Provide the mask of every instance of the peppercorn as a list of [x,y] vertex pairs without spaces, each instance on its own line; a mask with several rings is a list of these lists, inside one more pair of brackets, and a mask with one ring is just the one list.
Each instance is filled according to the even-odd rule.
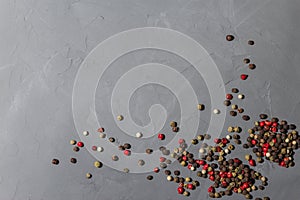
[[218,109],[214,109],[213,112],[215,114],[220,114],[220,110]]
[[230,111],[230,115],[234,117],[235,116],[237,115],[237,112],[235,111]]
[[59,160],[57,159],[52,159],[52,164],[57,165],[59,164]]
[[109,141],[113,143],[114,141],[115,143],[115,138],[111,137],[110,136]]
[[199,135],[198,134],[197,139],[200,141],[204,140],[204,136],[203,135]]
[[113,155],[112,158],[113,161],[118,161],[119,158],[117,157],[119,156]]
[[73,149],[73,151],[77,152],[81,149],[79,147],[75,146]]
[[172,130],[174,132],[178,132],[179,131],[179,127],[173,127]]
[[244,109],[242,108],[238,108],[238,112],[241,113],[245,112],[244,111]]
[[249,70],[250,69],[253,70],[256,68],[256,65],[252,63],[248,65]]
[[151,175],[149,175],[145,178],[147,178],[147,180],[153,180],[153,176]]
[[174,121],[171,121],[170,124],[171,127],[176,127],[177,125],[178,124]]
[[76,141],[74,140],[70,140],[70,144],[73,145],[77,144],[76,143]]
[[243,114],[242,119],[246,121],[250,120],[250,117],[248,115],[244,115]]
[[160,163],[160,167],[163,169],[167,167],[167,164],[165,163]]
[[167,180],[169,181],[173,181],[173,177],[169,175],[168,177],[167,175]]
[[240,143],[241,145],[241,141],[237,139],[235,139],[234,142],[239,145]]
[[248,40],[248,45],[252,45],[250,46],[254,45],[254,41],[252,40]]
[[226,40],[229,41],[233,41],[234,40],[234,36],[232,35],[226,35]]
[[74,164],[77,163],[77,159],[76,158],[72,158],[71,157],[70,162]]
[[191,144],[195,145],[198,144],[198,140],[196,139],[192,139],[191,142]]
[[250,63],[250,59],[246,58],[242,61],[246,64]]
[[118,121],[121,121],[125,118],[121,115],[118,115],[117,118]]
[[104,165],[99,161],[95,161],[94,164],[94,165],[96,168],[100,168]]
[[153,150],[148,148],[147,150],[146,148],[146,153],[149,154],[150,154],[154,151]]
[[207,140],[211,139],[211,136],[208,134],[204,134],[204,138]]
[[138,164],[139,166],[143,166],[145,163],[145,161],[143,160],[138,160]]
[[97,129],[97,132],[102,133],[106,130],[102,127],[101,127]]
[[123,172],[128,173],[129,173],[129,169],[128,168],[124,168],[123,171]]
[[230,127],[232,126],[228,127],[228,132],[233,132],[234,131],[234,127]]
[[230,100],[226,100],[223,102],[225,106],[230,106],[231,105],[231,101]]
[[130,149],[131,147],[132,146],[128,143],[126,143],[123,145],[125,149]]
[[88,173],[86,173],[86,178],[88,179],[92,178],[92,174]]
[[248,77],[248,75],[246,74],[241,74],[240,76],[241,80],[246,80]]
[[77,142],[77,146],[79,147],[83,147],[84,145],[84,143],[80,141],[81,142]]
[[202,104],[198,104],[197,106],[198,110],[203,111],[205,109],[205,105]]

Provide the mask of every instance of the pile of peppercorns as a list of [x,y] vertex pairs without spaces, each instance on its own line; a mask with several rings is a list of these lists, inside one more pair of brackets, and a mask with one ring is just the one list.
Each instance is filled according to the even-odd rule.
[[[231,151],[235,149],[234,145],[230,144],[231,136],[229,135],[223,138],[215,138],[214,141],[217,145],[213,146],[209,146],[204,142],[199,150],[201,154],[201,159],[197,159],[192,153],[187,151],[182,147],[185,142],[183,139],[178,140],[181,147],[175,148],[172,157],[176,158],[180,164],[182,166],[192,171],[196,171],[197,176],[203,178],[208,178],[215,183],[207,189],[210,198],[220,198],[223,196],[230,196],[234,193],[243,194],[246,199],[252,199],[251,191],[254,191],[258,189],[263,190],[267,183],[267,178],[261,175],[261,174],[242,162],[239,158],[229,159],[225,157],[231,153]],[[174,177],[170,175],[172,174],[170,170],[164,170],[168,181],[172,181],[178,184],[177,193],[185,196],[189,196],[191,191],[196,189],[200,184],[199,180],[194,180],[190,177],[180,177],[180,170],[174,170]],[[203,135],[198,135],[197,138],[191,140],[192,145],[196,145],[205,139],[211,139],[207,133]],[[255,184],[257,180],[261,180],[261,185],[257,186]],[[241,132],[240,127],[235,127],[236,131]],[[217,191],[219,187],[224,190]],[[268,197],[263,198],[268,200]]]
[[279,164],[279,166],[289,168],[287,167],[292,167],[295,165],[294,160],[294,150],[298,149],[300,142],[300,138],[298,133],[294,124],[290,124],[285,120],[278,121],[280,120],[278,118],[274,117],[269,120],[267,118],[269,117],[265,114],[260,114],[261,121],[256,121],[253,128],[248,130],[249,135],[247,138],[247,143],[243,144],[243,148],[252,148],[253,153],[257,156],[257,162],[261,163],[264,161],[263,158]]

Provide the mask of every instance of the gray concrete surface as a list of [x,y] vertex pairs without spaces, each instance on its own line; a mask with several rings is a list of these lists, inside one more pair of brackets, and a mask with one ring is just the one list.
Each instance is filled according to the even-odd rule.
[[[168,183],[163,174],[155,174],[152,183],[144,179],[148,173],[126,174],[107,166],[97,170],[93,166],[94,158],[86,149],[74,154],[69,143],[70,139],[79,139],[73,118],[72,105],[72,95],[76,74],[87,55],[101,42],[113,35],[129,29],[144,27],[159,27],[173,29],[191,37],[204,47],[218,67],[227,90],[237,85],[246,96],[242,104],[250,116],[256,116],[262,111],[300,125],[300,96],[299,89],[300,31],[299,20],[300,2],[296,0],[268,0],[178,1],[143,0],[139,1],[69,0],[55,1],[51,0],[37,1],[1,0],[0,5],[0,121],[0,200],[40,200],[57,199],[96,200],[187,199],[176,194],[176,184]],[[145,63],[160,63],[177,69],[191,84],[198,98],[209,107],[212,103],[203,77],[189,63],[175,55],[157,50],[145,49],[132,52],[117,59],[106,72],[97,85],[95,105],[96,112],[104,127],[108,127],[109,132],[121,141],[127,141],[135,145],[134,150],[141,153],[148,144],[156,149],[164,143],[153,143],[154,138],[140,142],[135,138],[120,131],[112,114],[109,98],[117,79],[123,71]],[[167,124],[170,119],[180,120],[180,103],[176,99],[174,93],[167,88],[156,84],[148,84],[138,89],[132,94],[129,108],[132,119],[140,126],[146,126],[151,120],[147,114],[150,107],[155,104],[161,104],[167,111]],[[296,154],[296,166],[291,169],[283,169],[267,162],[255,168],[270,178],[269,185],[265,191],[254,193],[254,196],[270,196],[273,200],[290,199],[299,199],[300,193],[299,186],[300,154]],[[241,82],[238,76],[245,71],[241,60],[247,56],[256,63],[257,69],[250,73],[249,81]],[[190,199],[208,199],[206,189],[210,182],[206,180],[201,180],[201,188],[193,192]],[[199,132],[205,132],[210,126],[209,122],[211,114],[208,108],[201,117]],[[251,122],[247,123],[228,117],[225,122],[224,131],[226,126],[239,123],[245,128],[251,127]],[[228,43],[224,38],[229,32],[237,36],[234,42]],[[50,165],[53,157],[59,158],[61,163],[57,166]],[[78,162],[75,166],[69,162],[70,157],[78,157]],[[247,39],[254,39],[255,45],[251,47],[247,45]],[[85,179],[86,172],[93,173],[93,178],[89,180]],[[244,199],[236,195],[228,199]],[[173,164],[170,168],[177,169],[179,165]],[[173,79],[167,75],[165,79]],[[191,172],[185,171],[186,176]]]

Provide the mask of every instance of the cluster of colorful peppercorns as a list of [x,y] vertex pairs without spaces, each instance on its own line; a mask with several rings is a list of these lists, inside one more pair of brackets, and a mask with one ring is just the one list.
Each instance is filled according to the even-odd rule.
[[[181,166],[185,167],[189,170],[193,171],[197,171],[197,176],[203,178],[208,178],[215,183],[208,188],[209,197],[213,198],[219,198],[226,195],[230,196],[234,193],[239,193],[244,195],[248,199],[252,198],[250,192],[259,189],[263,190],[267,183],[267,178],[263,176],[258,172],[250,168],[250,166],[243,164],[241,160],[237,158],[227,160],[226,156],[230,154],[231,150],[234,150],[234,145],[230,144],[231,136],[228,135],[223,138],[215,138],[214,141],[217,145],[213,146],[209,146],[204,142],[199,150],[201,154],[201,159],[195,158],[193,154],[181,147],[175,148],[172,157],[177,159]],[[189,196],[191,191],[196,189],[200,184],[199,180],[194,180],[190,177],[180,177],[180,171],[175,169],[173,178],[171,170],[164,170],[168,181],[172,181],[178,184],[177,193],[185,196]],[[199,141],[203,141],[205,139],[211,139],[207,133],[203,135],[198,135],[197,138],[191,140],[191,143],[195,145],[199,144]],[[257,187],[255,184],[257,180],[261,180],[261,184]],[[180,145],[185,144],[184,140],[180,138],[179,143]],[[217,191],[217,188],[223,188],[223,191]],[[239,127],[235,129],[239,130]]]
[[[295,165],[293,156],[300,143],[300,138],[295,125],[289,124],[283,120],[279,122],[279,118],[274,118],[267,120],[268,116],[265,114],[260,114],[261,121],[255,122],[255,127],[248,130],[249,134],[247,142],[243,144],[243,148],[252,148],[253,152],[258,158],[254,160],[251,155],[245,155],[245,159],[248,161],[249,165],[244,164],[239,158],[226,158],[235,148],[234,144],[230,144],[231,138],[237,144],[242,144],[240,134],[242,132],[242,128],[238,126],[232,126],[228,127],[228,133],[235,133],[222,138],[214,138],[215,146],[209,146],[204,142],[199,150],[200,158],[196,158],[192,153],[187,151],[187,145],[184,139],[179,140],[179,147],[174,149],[174,152],[170,154],[170,151],[163,146],[159,148],[163,155],[159,158],[160,166],[153,169],[153,172],[158,173],[163,169],[168,181],[172,181],[178,184],[177,193],[185,196],[189,196],[191,191],[200,186],[200,182],[189,177],[182,177],[179,170],[171,171],[166,168],[173,162],[164,156],[169,156],[176,159],[182,167],[186,167],[189,171],[196,171],[198,177],[207,178],[214,182],[207,190],[210,198],[220,198],[226,195],[230,196],[234,193],[242,194],[247,199],[252,199],[251,192],[259,189],[262,190],[267,186],[267,178],[263,176],[249,166],[256,166],[256,162],[262,163],[264,158],[279,164],[281,167],[290,167]],[[223,104],[226,106],[231,106],[230,115],[234,117],[240,114],[242,119],[246,121],[250,121],[250,116],[242,114],[246,110],[233,103],[234,99],[234,94],[237,94],[237,98],[241,100],[245,98],[244,94],[238,94],[240,89],[232,88],[230,93],[227,94]],[[208,133],[203,135],[198,135],[197,138],[191,140],[191,144],[196,145],[205,139],[207,140],[212,139]],[[123,152],[125,156],[131,156],[131,145],[127,143],[119,146],[119,150]],[[73,151],[77,152],[84,146],[83,142],[77,142],[71,139],[70,144],[74,145]],[[250,62],[250,58],[244,58],[243,63],[248,65],[249,70],[254,70],[257,66]],[[179,132],[179,128],[174,120],[169,123],[173,132]],[[105,138],[104,128],[98,128],[99,138]],[[164,140],[166,136],[162,133],[158,133],[156,137],[160,140]],[[244,74],[240,74],[240,80],[247,80],[250,75]],[[92,150],[102,152],[103,147],[92,146]],[[197,109],[201,111],[205,110],[205,104],[198,104]],[[236,38],[232,35],[227,35],[225,40],[232,41]],[[98,168],[102,167],[101,161],[95,161],[94,166]],[[56,158],[52,160],[52,164],[57,165],[60,163]],[[125,118],[121,115],[118,115],[116,120],[121,121]],[[77,158],[71,158],[70,162],[74,164],[77,163]],[[137,138],[142,138],[143,134],[139,132],[135,134]],[[142,166],[146,163],[142,160],[138,160],[138,165]],[[108,140],[113,143],[117,140],[111,136]],[[154,150],[147,148],[146,153],[151,154]],[[93,174],[87,173],[85,178],[91,178]],[[247,45],[254,45],[254,41],[249,40]],[[214,109],[213,114],[219,114],[220,110]],[[153,175],[148,175],[147,180],[153,180]],[[83,135],[88,136],[89,132],[84,130]],[[118,157],[113,155],[112,160],[117,161]],[[261,183],[257,188],[256,184],[259,179]],[[124,172],[128,173],[129,169],[125,167]],[[264,197],[263,200],[269,200],[269,197]],[[261,198],[256,198],[256,200],[261,200]]]
[[277,163],[283,167],[291,167],[295,165],[293,155],[294,157],[294,150],[298,149],[300,142],[300,138],[298,133],[294,124],[288,124],[288,122],[284,120],[279,121],[279,118],[274,117],[267,121],[268,116],[265,114],[261,114],[260,117],[261,121],[255,122],[255,126],[251,129],[248,130],[249,134],[247,138],[247,142],[242,146],[245,148],[252,148],[253,152],[257,157],[257,162],[262,163],[264,158],[273,162]]

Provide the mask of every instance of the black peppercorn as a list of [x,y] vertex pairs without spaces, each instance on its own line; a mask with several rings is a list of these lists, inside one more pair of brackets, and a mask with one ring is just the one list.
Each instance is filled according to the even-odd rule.
[[164,171],[166,175],[171,175],[171,171],[170,170],[166,170]]
[[151,149],[146,149],[146,153],[149,154],[150,154],[154,151]]
[[242,119],[246,121],[250,120],[250,117],[248,115],[244,115],[243,114]]
[[227,35],[226,38],[227,41],[231,41],[234,40],[234,36],[232,35]]
[[266,114],[260,114],[259,117],[260,115],[260,119],[264,119],[268,118],[268,115]]
[[77,159],[76,158],[72,158],[71,157],[70,162],[75,164],[76,162],[77,164]]
[[248,40],[248,45],[252,45],[250,46],[254,45],[254,41],[252,40]]
[[230,115],[232,116],[236,116],[237,114],[237,112],[235,111],[230,111]]
[[77,152],[81,149],[79,147],[75,146],[73,149],[73,151]]
[[59,164],[59,160],[57,159],[52,159],[52,164],[57,165]]
[[231,92],[232,91],[234,93],[238,93],[240,91],[236,88],[232,88]]
[[225,106],[230,106],[231,105],[231,101],[229,100],[225,100],[224,103]]
[[146,178],[148,179],[146,180],[152,180],[153,178],[153,176],[152,175],[148,175]]
[[174,175],[179,176],[180,175],[180,171],[179,170],[175,170],[174,173]]
[[256,65],[252,63],[248,65],[249,70],[250,69],[253,70],[256,68]]
[[250,63],[250,59],[246,58],[242,61],[246,64]]
[[115,143],[115,138],[111,137],[110,136],[109,141],[113,143],[114,141]]
[[125,149],[130,149],[131,147],[132,146],[128,143],[126,143],[123,145]]

